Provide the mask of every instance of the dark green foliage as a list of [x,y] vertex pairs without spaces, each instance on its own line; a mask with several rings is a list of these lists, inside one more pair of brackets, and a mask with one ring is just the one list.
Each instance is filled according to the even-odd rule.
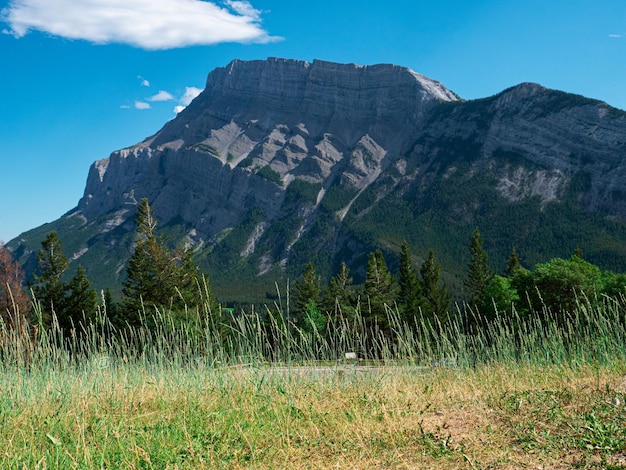
[[[498,315],[513,315],[514,309],[520,305],[520,297],[517,291],[512,285],[512,278],[498,275],[494,275],[491,279],[486,287],[483,301],[479,310],[481,315],[485,320],[490,321],[494,320]],[[515,272],[518,273],[524,269],[521,268]]]
[[209,258],[209,265],[212,270],[219,271],[224,271],[235,266],[239,272],[240,268],[237,263],[243,253],[244,253],[251,236],[259,224],[263,221],[265,216],[264,211],[258,208],[253,208],[240,223],[227,233],[212,248]]
[[341,186],[339,182],[335,181],[327,190],[321,202],[321,206],[326,210],[333,212],[338,211],[346,207],[351,200],[357,195],[358,191],[353,188],[348,188]]
[[283,186],[283,182],[280,174],[273,169],[272,169],[270,165],[266,165],[257,170],[257,175],[261,176],[265,178],[279,186]]
[[108,288],[103,291],[103,303],[104,311],[109,319],[114,321],[119,318],[119,307],[117,303],[113,299],[112,293],[110,288]]
[[369,311],[365,316],[365,320],[372,326],[377,326],[384,332],[389,333],[389,326],[388,321],[387,308],[395,308],[396,288],[394,279],[386,264],[381,250],[377,250],[369,255],[366,272],[365,287],[365,295],[369,304]]
[[79,329],[81,324],[85,326],[95,319],[97,308],[97,295],[86,275],[85,271],[81,264],[78,265],[74,275],[68,283],[63,281],[63,277],[69,266],[68,261],[63,252],[62,243],[56,232],[50,232],[42,243],[42,249],[38,252],[39,275],[34,275],[35,282],[32,287],[35,298],[39,303],[41,307],[42,322],[45,327],[51,327],[54,316],[61,331],[65,334],[71,334]]
[[602,293],[604,289],[603,281],[606,279],[598,267],[583,260],[574,254],[570,259],[555,258],[548,262],[537,264],[532,271],[519,270],[512,279],[512,285],[517,291],[522,301],[527,303],[526,308],[540,310],[544,307],[554,313],[573,311],[576,306],[578,297],[584,295],[592,299]]
[[124,296],[122,310],[124,322],[132,325],[139,324],[141,315],[145,313],[150,317],[158,310],[162,313],[170,312],[176,320],[183,318],[186,313],[196,305],[195,301],[199,293],[199,277],[197,269],[193,263],[191,250],[185,249],[170,250],[156,232],[157,222],[147,199],[143,198],[139,203],[136,218],[136,245],[127,267],[127,278],[123,285]]
[[218,157],[220,156],[220,152],[215,148],[209,145],[201,143],[199,143],[191,146],[191,148],[193,148],[201,151],[206,152]]
[[309,299],[302,317],[299,322],[301,327],[304,332],[311,333],[315,332],[321,334],[326,330],[328,319],[326,315],[320,311],[316,303],[313,299]]
[[436,319],[441,322],[445,321],[447,316],[449,305],[450,307],[451,296],[448,291],[446,286],[441,280],[442,267],[437,262],[435,256],[434,251],[430,250],[427,258],[420,270],[422,287],[422,295],[426,302],[422,309],[423,314],[427,320],[432,320]]
[[355,312],[354,305],[354,294],[352,284],[354,279],[350,276],[350,272],[345,262],[342,262],[335,276],[331,278],[324,293],[323,307],[331,315],[337,317],[342,316],[345,318],[351,318]]
[[471,305],[478,306],[482,306],[485,299],[486,290],[493,276],[493,274],[489,266],[487,253],[483,247],[483,243],[480,231],[476,228],[473,233],[471,241],[468,247],[471,256],[466,277],[464,281],[464,286]]
[[251,157],[247,157],[242,160],[241,160],[237,166],[241,168],[247,168],[251,167],[253,163],[253,159]]
[[314,183],[298,178],[292,181],[287,188],[285,199],[285,203],[293,203],[302,199],[314,204],[316,203],[319,192],[322,188],[322,183]]
[[506,263],[507,266],[506,273],[508,276],[512,276],[518,271],[522,268],[521,261],[518,254],[514,248]]
[[63,252],[62,243],[56,232],[50,232],[42,242],[42,249],[39,250],[37,257],[39,274],[33,276],[34,282],[32,289],[36,300],[41,305],[42,321],[45,326],[50,326],[54,312],[61,320],[67,287],[62,278],[69,265],[68,261]]
[[414,316],[418,315],[423,305],[422,287],[413,264],[412,254],[408,244],[405,240],[401,248],[401,252],[399,258],[399,264],[398,291],[397,304],[404,319],[410,322]]
[[75,327],[80,323],[92,323],[95,319],[98,304],[96,291],[91,288],[91,283],[86,276],[85,271],[80,263],[75,274],[72,278],[67,286],[68,294],[65,300],[64,313],[64,320],[72,323],[60,326],[64,328]]
[[306,266],[301,278],[295,284],[293,296],[295,312],[297,316],[297,322],[301,322],[305,318],[311,309],[311,303],[316,310],[320,303],[321,295],[321,280],[319,275],[317,274],[315,264],[310,261]]

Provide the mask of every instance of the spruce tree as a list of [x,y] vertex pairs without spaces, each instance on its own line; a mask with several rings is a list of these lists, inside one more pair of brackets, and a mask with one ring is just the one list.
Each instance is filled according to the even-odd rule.
[[330,312],[336,316],[342,315],[344,317],[351,318],[354,313],[354,306],[352,286],[353,279],[350,275],[350,272],[345,262],[341,262],[337,273],[329,282],[327,288],[324,293],[324,300],[323,304],[326,311]]
[[437,263],[434,252],[431,248],[426,260],[420,269],[422,290],[422,295],[426,302],[425,306],[421,308],[427,320],[433,320],[436,318],[441,322],[445,321],[451,299],[451,297],[445,285],[441,280],[442,267]]
[[111,291],[109,287],[104,290],[103,297],[103,305],[106,316],[112,323],[117,324],[123,323],[119,317],[119,312],[118,305],[113,299]]
[[507,265],[506,273],[509,277],[513,277],[518,270],[523,269],[521,263],[519,256],[514,247],[511,254],[507,260],[506,267]]
[[313,307],[318,308],[320,303],[321,289],[321,277],[317,274],[315,265],[312,261],[307,264],[300,280],[296,281],[294,289],[294,305],[297,317],[295,322],[300,323],[306,316],[308,311]]
[[411,322],[414,316],[419,314],[421,303],[421,286],[412,259],[412,254],[408,244],[405,240],[400,251],[399,262],[400,265],[398,283],[399,289],[397,302],[400,310],[405,320]]
[[381,250],[377,250],[369,255],[366,272],[365,287],[365,294],[369,303],[369,312],[366,312],[364,316],[370,326],[377,325],[385,332],[389,333],[389,328],[388,317],[386,307],[394,308],[395,296],[395,286],[394,279],[387,266]]
[[62,279],[63,276],[69,265],[68,261],[63,252],[61,241],[56,232],[50,232],[42,242],[42,248],[38,253],[37,257],[39,274],[34,275],[33,293],[36,301],[41,305],[42,323],[46,326],[50,326],[53,312],[61,322],[67,288],[67,284]]
[[464,281],[464,286],[470,302],[471,306],[481,306],[484,302],[487,288],[494,274],[489,267],[487,251],[484,251],[482,237],[477,227],[473,233],[471,241],[468,247],[471,256],[466,277]]
[[68,294],[66,298],[63,317],[59,321],[62,327],[66,329],[72,326],[76,327],[80,323],[84,322],[89,323],[95,320],[98,302],[95,290],[91,288],[91,283],[87,278],[83,267],[79,263],[75,274],[68,284]]
[[148,314],[148,320],[158,310],[162,315],[167,313],[174,315],[174,319],[181,319],[185,311],[191,311],[201,303],[194,300],[200,295],[197,268],[193,264],[190,250],[169,250],[165,245],[165,240],[157,235],[157,222],[152,209],[147,199],[143,198],[137,207],[135,248],[127,266],[127,278],[123,283],[123,306],[124,322],[136,326],[140,321],[140,315],[144,312]]

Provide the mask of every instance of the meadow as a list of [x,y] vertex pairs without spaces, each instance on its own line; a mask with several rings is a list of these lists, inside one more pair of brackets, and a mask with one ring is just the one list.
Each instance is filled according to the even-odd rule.
[[[114,468],[147,469],[236,468],[536,468],[626,468],[626,301],[623,297],[592,302],[581,300],[565,322],[550,321],[550,312],[536,312],[523,319],[514,312],[499,317],[487,327],[470,334],[463,327],[467,314],[459,308],[447,325],[403,324],[391,308],[387,311],[394,335],[364,329],[358,314],[349,320],[336,316],[325,333],[300,331],[282,320],[279,304],[263,312],[238,315],[225,330],[212,324],[210,312],[195,312],[196,321],[174,324],[157,311],[147,326],[114,331],[102,310],[99,322],[64,339],[55,329],[25,338],[5,330],[0,369],[0,469],[69,469]],[[346,360],[345,352],[358,352],[359,360]]]

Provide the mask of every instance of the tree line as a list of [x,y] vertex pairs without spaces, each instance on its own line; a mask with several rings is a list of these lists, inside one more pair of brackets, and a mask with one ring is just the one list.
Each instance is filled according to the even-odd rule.
[[[0,245],[0,305],[5,326],[30,323],[47,328],[56,327],[66,335],[76,335],[87,325],[97,321],[98,313],[105,312],[111,322],[119,328],[130,327],[153,323],[155,314],[166,312],[171,322],[177,323],[187,321],[200,301],[210,311],[219,311],[207,277],[200,272],[193,262],[191,248],[168,249],[165,240],[157,234],[157,223],[152,208],[147,199],[142,199],[138,205],[135,222],[136,230],[133,253],[126,266],[126,277],[123,283],[121,302],[114,302],[109,288],[105,289],[99,299],[80,263],[68,283],[63,280],[69,267],[69,262],[62,249],[62,243],[56,232],[50,232],[42,242],[37,257],[37,269],[24,290],[24,272],[4,245]],[[32,299],[26,294],[32,291]]]
[[[396,315],[408,325],[423,323],[445,325],[452,315],[464,314],[468,331],[485,326],[500,315],[516,315],[522,320],[529,312],[543,312],[563,323],[582,296],[596,303],[625,293],[626,275],[605,271],[584,260],[579,249],[568,259],[556,258],[528,269],[513,248],[503,274],[497,274],[490,266],[479,229],[475,229],[467,245],[469,260],[463,283],[465,297],[460,308],[451,308],[452,295],[442,278],[442,269],[431,249],[421,265],[416,266],[411,249],[405,240],[397,257],[398,271],[391,273],[380,248],[369,254],[364,285],[355,286],[347,264],[342,262],[334,276],[324,286],[314,263],[309,262],[291,291],[291,307],[277,315],[286,316],[280,320],[304,331],[316,331],[323,334],[329,322],[359,317],[366,325],[391,336],[390,316]],[[114,302],[109,288],[98,296],[80,263],[68,282],[64,281],[69,264],[58,235],[51,231],[43,241],[37,257],[38,269],[24,290],[24,272],[5,246],[0,243],[0,313],[4,328],[17,329],[30,322],[46,328],[57,327],[67,336],[80,333],[80,326],[96,322],[98,314],[104,311],[111,322],[120,328],[152,324],[156,313],[165,314],[173,324],[198,320],[199,312],[210,312],[212,325],[223,325],[229,322],[213,294],[208,277],[201,273],[193,261],[193,251],[187,247],[169,249],[166,240],[157,234],[157,222],[148,199],[142,199],[137,206],[135,247],[127,264],[121,302]],[[32,300],[26,292],[32,292]]]

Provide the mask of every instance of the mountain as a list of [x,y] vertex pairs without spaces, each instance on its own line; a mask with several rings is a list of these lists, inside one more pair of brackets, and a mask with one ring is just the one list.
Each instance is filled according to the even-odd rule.
[[56,221],[23,234],[8,244],[28,270],[33,267],[41,239],[52,229],[58,232],[73,263],[81,262],[96,286],[119,286],[132,246],[135,207],[139,199],[148,197],[170,243],[193,245],[199,265],[210,273],[216,292],[229,299],[252,298],[273,290],[274,281],[298,277],[305,262],[314,261],[323,275],[331,276],[339,263],[346,260],[358,280],[363,274],[368,253],[379,247],[388,255],[396,253],[405,238],[420,260],[433,248],[452,286],[458,286],[467,262],[466,245],[475,226],[480,229],[495,269],[500,269],[514,246],[528,265],[570,253],[580,246],[588,259],[608,269],[626,270],[626,113],[601,102],[525,82],[487,99],[465,101],[439,83],[406,68],[394,65],[363,66],[270,58],[265,61],[234,61],[209,73],[205,89],[189,106],[153,136],[91,165],[83,198],[76,207]]

